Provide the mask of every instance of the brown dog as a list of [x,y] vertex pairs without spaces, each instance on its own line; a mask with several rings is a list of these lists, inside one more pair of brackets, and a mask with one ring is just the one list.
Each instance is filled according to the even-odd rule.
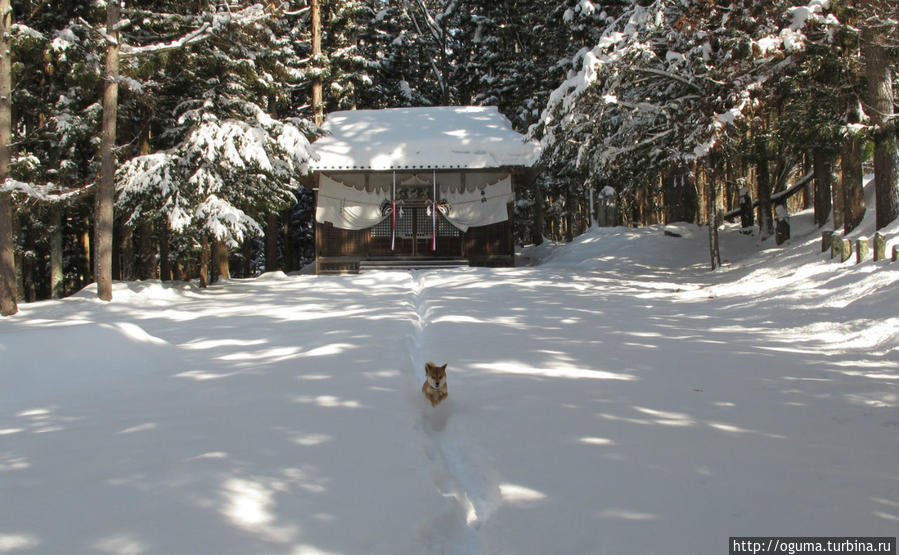
[[421,390],[434,408],[441,402],[448,397],[448,393],[446,377],[446,363],[442,366],[438,366],[432,362],[426,363],[426,372],[427,376]]

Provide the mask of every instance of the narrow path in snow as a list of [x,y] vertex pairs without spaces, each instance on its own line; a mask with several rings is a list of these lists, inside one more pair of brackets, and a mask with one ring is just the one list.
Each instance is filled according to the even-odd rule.
[[[455,500],[449,512],[426,517],[422,529],[422,537],[428,551],[439,553],[478,554],[483,551],[480,539],[480,528],[499,507],[501,496],[496,480],[490,478],[492,473],[483,456],[478,456],[475,447],[466,444],[451,421],[453,410],[452,367],[448,368],[449,398],[435,408],[419,393],[415,406],[421,409],[416,425],[424,437],[424,451],[431,465],[432,478],[441,496]],[[426,378],[424,367],[429,360],[427,331],[430,316],[423,276],[418,272],[412,272],[410,301],[413,329],[409,344],[411,375],[417,390]],[[441,364],[445,361],[432,361]]]

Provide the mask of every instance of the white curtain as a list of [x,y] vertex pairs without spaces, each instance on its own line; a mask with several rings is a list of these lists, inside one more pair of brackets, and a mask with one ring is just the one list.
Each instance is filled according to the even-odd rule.
[[336,228],[351,230],[359,230],[371,227],[379,223],[387,217],[381,210],[382,204],[386,199],[389,203],[389,192],[368,192],[344,185],[321,173],[319,184],[318,199],[316,211],[316,221],[320,223],[331,222]]
[[509,220],[507,204],[513,200],[511,178],[508,176],[496,183],[483,188],[463,192],[441,191],[440,198],[448,201],[450,208],[443,214],[449,222],[464,232],[470,227],[484,226]]

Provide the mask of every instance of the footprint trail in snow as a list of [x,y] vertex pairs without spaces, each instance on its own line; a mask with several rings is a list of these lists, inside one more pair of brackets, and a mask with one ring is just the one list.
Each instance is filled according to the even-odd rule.
[[[422,541],[429,552],[438,553],[476,554],[483,552],[480,537],[481,526],[489,520],[499,506],[501,498],[498,484],[488,463],[488,457],[474,446],[463,442],[464,431],[453,426],[452,417],[454,406],[452,387],[452,364],[449,360],[450,397],[437,407],[431,407],[419,392],[415,405],[421,408],[416,426],[424,437],[424,451],[431,465],[431,474],[440,496],[454,500],[448,511],[426,518],[421,530]],[[410,307],[413,330],[409,342],[411,377],[416,382],[416,392],[425,379],[424,365],[427,361],[427,331],[430,314],[422,276],[415,271],[412,275]],[[433,361],[441,364],[447,361]]]

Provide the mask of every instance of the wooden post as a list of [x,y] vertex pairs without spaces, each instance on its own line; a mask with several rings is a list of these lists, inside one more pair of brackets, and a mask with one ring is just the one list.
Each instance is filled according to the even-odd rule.
[[867,257],[869,249],[869,240],[865,237],[861,237],[856,240],[856,264],[863,262]]
[[846,262],[851,257],[852,251],[852,245],[850,239],[840,239],[840,262]]
[[885,260],[886,256],[886,239],[883,234],[879,232],[875,234],[873,242],[873,261],[880,261]]
[[776,244],[780,245],[790,239],[790,229],[789,216],[785,205],[780,204],[775,207],[776,220],[775,224],[776,228],[775,230]]

